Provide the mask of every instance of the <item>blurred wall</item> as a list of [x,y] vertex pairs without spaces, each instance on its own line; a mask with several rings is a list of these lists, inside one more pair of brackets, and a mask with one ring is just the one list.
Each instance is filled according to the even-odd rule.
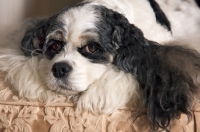
[[57,12],[61,10],[65,7],[67,6],[71,6],[82,0],[0,0],[0,30],[7,27],[14,26],[22,22],[27,18],[35,18],[39,17],[50,16]]
[[82,0],[28,0],[29,2],[27,6],[28,8],[29,6],[29,10],[27,7],[26,11],[27,11],[25,15],[25,17],[29,17],[32,16],[32,17],[39,16],[47,16],[45,15],[49,16],[54,14],[59,11],[68,6],[71,6],[81,1]]

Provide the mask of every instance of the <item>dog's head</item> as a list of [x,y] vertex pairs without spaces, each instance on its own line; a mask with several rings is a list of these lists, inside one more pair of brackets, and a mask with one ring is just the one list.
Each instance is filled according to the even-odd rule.
[[47,20],[39,21],[34,28],[27,31],[23,40],[22,41],[22,50],[26,56],[42,56],[39,67],[39,71],[42,77],[49,88],[66,94],[75,94],[84,91],[93,83],[97,80],[111,67],[116,63],[117,51],[120,47],[128,47],[133,44],[129,44],[130,34],[132,40],[135,41],[136,50],[138,53],[142,46],[146,46],[142,32],[134,26],[130,24],[124,16],[118,13],[101,6],[89,3],[85,3],[63,10],[63,11]]

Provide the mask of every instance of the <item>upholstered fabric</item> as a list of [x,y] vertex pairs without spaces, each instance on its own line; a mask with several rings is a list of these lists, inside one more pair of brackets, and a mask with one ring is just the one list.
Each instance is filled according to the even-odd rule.
[[[5,83],[3,79],[0,82],[0,132],[149,132],[150,128],[148,120],[145,114],[137,118],[133,117],[137,110],[137,108],[131,109],[125,107],[118,110],[111,114],[94,115],[94,114],[86,112],[79,113],[75,112],[74,104],[68,100],[63,98],[58,101],[47,104],[43,104],[34,100],[30,100],[20,99],[12,88],[9,84]],[[192,118],[190,122],[188,122],[186,115],[181,115],[181,118],[171,122],[170,127],[170,132],[200,132],[200,101],[195,100],[195,104],[192,113]]]

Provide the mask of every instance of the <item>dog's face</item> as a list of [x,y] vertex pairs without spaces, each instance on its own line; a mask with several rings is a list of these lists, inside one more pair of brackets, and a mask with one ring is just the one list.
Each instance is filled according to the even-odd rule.
[[[103,43],[100,42],[97,25],[98,21],[98,15],[95,11],[91,5],[85,4],[72,8],[68,9],[57,16],[50,22],[51,26],[46,30],[45,29],[46,34],[44,40],[45,40],[44,44],[40,44],[42,50],[45,58],[41,59],[39,67],[39,72],[49,88],[66,94],[75,94],[82,91],[86,90],[91,83],[100,78],[107,68],[107,64],[111,62],[112,57],[103,47]],[[34,44],[35,46],[39,45],[37,40]]]
[[[109,68],[114,66],[115,55],[117,52],[117,50],[122,44],[121,34],[125,32],[121,25],[125,25],[128,26],[129,24],[126,18],[119,14],[102,6],[93,5],[90,3],[84,3],[70,8],[65,10],[49,19],[41,21],[35,28],[27,32],[22,42],[23,50],[26,56],[39,54],[41,58],[38,68],[39,72],[45,83],[50,89],[61,92],[65,94],[75,94],[83,91],[87,89],[89,85],[90,85],[100,78]],[[31,52],[27,51],[30,50]]]

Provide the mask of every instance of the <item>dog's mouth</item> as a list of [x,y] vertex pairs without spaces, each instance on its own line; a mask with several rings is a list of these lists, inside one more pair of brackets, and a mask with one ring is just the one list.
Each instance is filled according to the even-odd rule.
[[77,90],[69,85],[59,85],[59,89],[62,91],[69,91],[75,93],[80,93],[82,91]]
[[74,95],[78,94],[82,92],[81,89],[66,79],[51,79],[47,78],[49,79],[45,82],[47,82],[46,84],[47,88],[55,92],[60,93],[61,93],[67,96]]
[[[73,90],[72,88],[65,86],[61,85],[58,87],[62,90],[75,91],[77,90]],[[78,92],[79,91],[77,91],[77,92]]]
[[72,89],[62,85],[59,85],[60,88],[64,90],[71,90],[74,91]]
[[63,93],[67,95],[72,95],[80,93],[81,91],[76,90],[71,87],[62,85],[59,85],[59,90],[57,91],[61,91],[59,92]]

